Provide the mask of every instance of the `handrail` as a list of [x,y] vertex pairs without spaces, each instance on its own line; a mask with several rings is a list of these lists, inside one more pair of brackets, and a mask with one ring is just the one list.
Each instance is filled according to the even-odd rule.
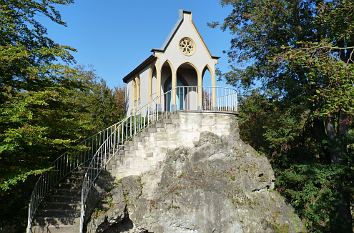
[[[127,118],[118,125],[116,125],[115,129],[97,150],[87,168],[84,178],[81,195],[80,229],[80,233],[84,233],[84,226],[86,211],[87,199],[91,189],[94,185],[96,180],[99,175],[106,167],[109,161],[122,150],[125,142],[131,139],[142,130],[160,119],[167,118],[169,111],[176,111],[181,110],[186,111],[198,109],[202,111],[206,111],[210,110],[217,111],[237,111],[237,92],[233,89],[216,87],[204,88],[202,95],[198,96],[198,87],[190,86],[180,86],[176,88],[176,95],[181,98],[183,97],[183,101],[180,101],[181,106],[175,107],[177,109],[170,108],[169,104],[164,103],[164,109],[159,109],[159,99],[168,100],[170,99],[173,92],[169,90],[159,97],[154,98],[151,102],[135,109],[133,115]],[[192,92],[196,92],[194,96]],[[213,101],[212,96],[215,96]]]
[[33,189],[28,207],[28,217],[26,233],[31,233],[32,222],[36,212],[39,206],[43,199],[50,190],[54,187],[64,178],[80,166],[90,161],[93,155],[97,150],[97,149],[106,139],[115,126],[120,123],[117,123],[111,126],[110,126],[105,129],[100,131],[92,136],[82,141],[77,144],[85,147],[84,150],[72,153],[66,152],[61,155],[56,159],[52,163],[51,169],[47,172],[42,174],[38,179]]
[[[81,197],[80,227],[80,233],[84,233],[84,226],[86,210],[86,202],[91,189],[100,173],[103,171],[110,160],[115,155],[122,149],[125,142],[133,138],[136,134],[149,125],[155,121],[159,120],[159,113],[156,104],[157,96],[152,102],[143,106],[136,110],[135,109],[135,114],[127,118],[115,127],[114,131],[110,135],[97,150],[92,159],[86,170],[82,186]],[[147,111],[142,112],[146,109]]]
[[[121,121],[105,129],[78,144],[90,149],[72,154],[67,152],[63,154],[54,161],[52,170],[41,175],[35,185],[31,197],[28,210],[28,216],[27,233],[31,232],[32,221],[40,203],[48,192],[51,189],[74,170],[83,165],[87,166],[82,186],[81,199],[80,228],[80,233],[83,233],[86,210],[86,201],[90,191],[101,171],[104,170],[109,161],[122,149],[125,142],[131,139],[140,131],[162,118],[167,118],[170,112],[183,110],[184,111],[191,111],[195,110],[202,111],[237,111],[237,93],[235,89],[220,87],[209,87],[203,88],[202,93],[198,93],[200,89],[196,86],[178,86],[174,91],[170,90],[155,98],[149,103],[134,108],[133,114]],[[172,94],[176,94],[176,104],[172,106]]]

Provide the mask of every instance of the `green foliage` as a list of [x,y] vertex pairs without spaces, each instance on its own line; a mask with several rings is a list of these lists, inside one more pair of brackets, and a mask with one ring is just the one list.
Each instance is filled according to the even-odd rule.
[[51,162],[65,151],[74,151],[84,149],[76,144],[92,134],[120,120],[124,114],[124,99],[117,97],[122,95],[122,89],[112,90],[90,70],[86,70],[82,67],[75,67],[72,53],[75,49],[56,43],[48,37],[46,29],[37,19],[43,16],[60,25],[65,25],[55,7],[59,5],[68,5],[72,0],[0,0],[0,201],[0,231],[12,228],[12,232],[23,232],[26,222],[27,206],[34,183],[40,174],[50,169]]
[[335,165],[328,165],[310,164],[308,165],[293,165],[284,170],[279,170],[277,184],[282,194],[290,200],[290,204],[297,209],[300,216],[304,219],[307,226],[310,229],[314,232],[332,232],[330,226],[333,228],[340,229],[338,222],[330,223],[331,220],[337,218],[333,215],[337,214],[336,206],[341,194],[339,190],[345,189],[349,189],[353,186],[351,179],[353,172],[345,166]]
[[[231,62],[245,65],[244,70],[232,64],[230,72],[222,74],[228,83],[242,88],[247,94],[241,103],[240,121],[241,137],[260,151],[268,155],[276,170],[279,181],[276,186],[290,201],[304,220],[311,232],[352,232],[352,217],[350,213],[350,201],[353,194],[351,179],[353,172],[352,162],[353,158],[354,76],[354,16],[354,2],[345,0],[318,1],[314,0],[304,1],[270,0],[223,0],[222,4],[231,6],[232,10],[221,25],[222,30],[229,30],[233,36],[228,54]],[[212,23],[213,28],[218,24]]]

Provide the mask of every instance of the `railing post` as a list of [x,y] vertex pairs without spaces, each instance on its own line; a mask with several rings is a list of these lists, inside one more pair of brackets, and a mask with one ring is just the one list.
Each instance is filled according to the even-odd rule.
[[[85,210],[85,202],[90,189],[99,173],[108,163],[116,149],[120,149],[119,145],[123,143],[128,139],[133,137],[152,122],[158,121],[160,117],[158,105],[154,101],[148,103],[148,105],[134,109],[134,114],[124,120],[119,124],[113,125],[80,143],[82,145],[89,148],[84,151],[80,151],[75,154],[75,158],[70,157],[69,153],[62,154],[54,163],[54,169],[49,172],[42,175],[37,182],[31,196],[31,200],[28,206],[28,221],[26,231],[31,231],[33,217],[38,207],[40,202],[48,191],[62,179],[80,165],[89,162],[82,187],[82,204],[80,228],[80,232],[82,233]],[[183,98],[181,109],[186,110],[190,110],[191,99],[189,95],[193,92],[192,98],[198,101],[196,105],[200,110],[208,110],[215,109],[219,111],[238,111],[238,95],[233,89],[227,88],[218,88],[214,86],[205,89],[205,94],[204,98],[201,80],[201,76],[198,72],[198,86],[184,87],[176,87],[166,93],[171,95],[174,99],[175,111],[177,106],[176,103],[177,94]],[[169,113],[165,111],[164,115],[160,115],[163,118],[167,117]],[[161,100],[161,95],[156,98],[156,100]],[[196,90],[196,95],[193,94]]]
[[28,205],[28,221],[26,231],[26,233],[31,233],[32,223],[32,219],[31,214],[32,216],[31,211],[31,201]]
[[132,117],[130,117],[130,127],[129,125],[130,131],[130,138],[132,135]]

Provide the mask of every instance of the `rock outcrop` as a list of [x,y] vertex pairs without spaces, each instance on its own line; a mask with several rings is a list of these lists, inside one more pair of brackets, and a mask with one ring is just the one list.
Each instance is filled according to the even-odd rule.
[[164,160],[156,167],[140,175],[124,177],[107,186],[108,174],[102,175],[98,183],[102,185],[98,191],[100,199],[87,224],[87,232],[98,232],[111,233],[116,232],[145,233],[151,232],[158,233],[162,232],[185,233],[199,233],[283,232],[305,232],[304,226],[294,211],[274,189],[274,174],[270,164],[266,157],[259,155],[254,149],[237,138],[227,137],[221,137],[209,132],[205,132],[200,135],[200,139],[191,147],[181,147],[167,152]]

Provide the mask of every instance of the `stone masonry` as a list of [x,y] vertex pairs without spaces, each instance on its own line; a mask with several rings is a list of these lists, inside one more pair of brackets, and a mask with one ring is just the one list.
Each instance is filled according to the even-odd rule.
[[139,134],[134,137],[134,139],[126,144],[123,152],[112,159],[107,167],[113,177],[120,178],[131,175],[139,175],[153,168],[164,159],[167,151],[182,146],[192,147],[194,142],[198,141],[202,132],[210,132],[220,136],[230,137],[230,141],[239,139],[236,115],[232,113],[208,112],[178,112],[172,114],[166,119],[161,120],[145,129]]

